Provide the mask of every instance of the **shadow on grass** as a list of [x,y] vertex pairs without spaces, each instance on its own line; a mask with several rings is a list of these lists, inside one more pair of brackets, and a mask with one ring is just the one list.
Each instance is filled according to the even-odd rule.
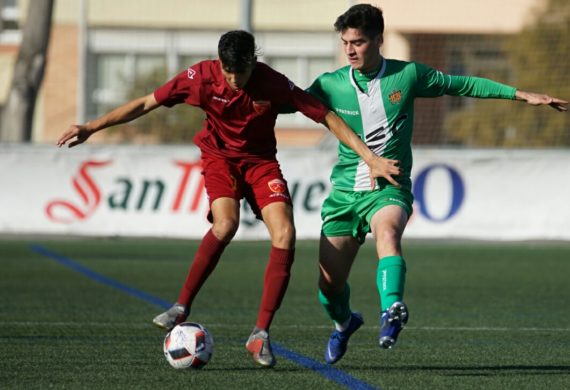
[[350,366],[344,365],[336,367],[343,370],[365,371],[376,370],[380,372],[419,372],[423,371],[435,373],[439,373],[446,376],[485,376],[508,375],[570,375],[570,365],[521,365],[474,366],[428,366],[422,365],[389,367],[355,366]]

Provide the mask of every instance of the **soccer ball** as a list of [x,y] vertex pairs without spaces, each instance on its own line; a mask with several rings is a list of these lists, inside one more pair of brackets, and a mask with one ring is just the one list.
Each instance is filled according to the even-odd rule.
[[198,369],[206,365],[212,357],[214,343],[211,335],[205,327],[197,323],[185,322],[174,327],[165,337],[163,345],[164,354],[167,360],[172,367],[178,369],[193,368]]

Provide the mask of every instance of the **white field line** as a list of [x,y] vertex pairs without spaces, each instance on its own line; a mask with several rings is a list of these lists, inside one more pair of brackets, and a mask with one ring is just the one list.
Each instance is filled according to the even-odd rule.
[[[95,327],[140,328],[155,328],[152,324],[148,323],[106,322],[48,322],[26,321],[1,321],[0,328],[20,326],[23,327],[35,327],[39,326],[54,327]],[[423,327],[407,326],[406,329],[416,331],[453,331],[462,332],[466,331],[479,332],[570,332],[570,328],[552,328],[530,327],[515,328],[513,327]],[[290,329],[332,329],[332,325],[275,325],[279,328]],[[216,328],[239,328],[250,327],[252,324],[237,324],[213,323],[207,327]],[[372,329],[379,329],[378,325],[367,328]]]

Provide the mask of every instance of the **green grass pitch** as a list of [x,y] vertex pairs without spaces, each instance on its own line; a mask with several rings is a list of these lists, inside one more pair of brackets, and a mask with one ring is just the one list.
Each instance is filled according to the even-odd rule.
[[[352,337],[346,356],[333,367],[356,382],[343,384],[321,373],[319,366],[311,368],[279,355],[277,367],[269,370],[256,367],[243,346],[254,324],[261,293],[263,273],[269,248],[269,242],[233,242],[196,300],[190,319],[205,325],[213,334],[216,347],[211,361],[203,370],[173,370],[162,356],[163,331],[153,327],[150,320],[163,309],[156,304],[97,281],[31,249],[34,243],[113,281],[169,302],[175,301],[198,242],[194,241],[147,239],[17,239],[12,237],[0,239],[0,388],[135,389],[178,388],[217,389],[307,389],[362,388],[401,389],[570,389],[570,243],[495,243],[404,241],[408,272],[406,296],[411,318],[395,349],[387,351],[378,348],[378,297],[375,285],[376,261],[372,241],[364,244],[351,274],[352,308],[363,313],[366,325]],[[272,341],[300,356],[322,363],[325,343],[332,328],[317,300],[317,242],[304,240],[297,245],[297,255],[289,290],[271,328]]]

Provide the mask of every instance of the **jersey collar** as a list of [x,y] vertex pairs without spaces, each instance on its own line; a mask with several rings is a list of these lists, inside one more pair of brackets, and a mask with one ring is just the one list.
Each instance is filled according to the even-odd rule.
[[[358,90],[362,93],[365,93],[360,87],[356,81],[355,78],[354,73],[354,69],[350,66],[349,65],[348,70],[349,76],[351,83],[354,88]],[[373,80],[380,79],[383,75],[385,72],[387,63],[385,59],[382,57],[382,64],[380,70],[377,74]]]

